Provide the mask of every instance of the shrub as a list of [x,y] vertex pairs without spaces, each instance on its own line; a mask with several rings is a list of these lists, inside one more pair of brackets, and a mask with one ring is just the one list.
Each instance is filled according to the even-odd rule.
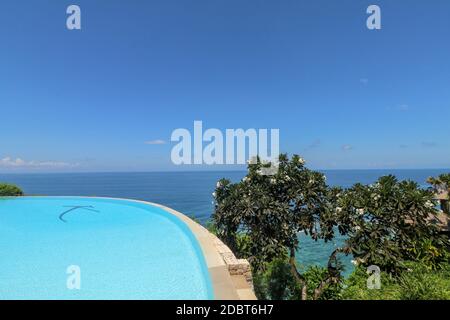
[[313,266],[309,266],[303,274],[306,280],[308,293],[308,297],[314,297],[317,289],[322,285],[322,293],[316,299],[323,300],[337,300],[341,299],[342,281],[333,282],[329,283],[326,281],[328,277],[328,269],[323,267],[317,266]]
[[345,282],[342,292],[342,298],[350,300],[439,300],[450,299],[450,269],[448,264],[444,267],[438,270],[431,270],[422,263],[414,262],[406,262],[407,268],[398,276],[394,276],[385,272],[381,272],[381,289],[377,290],[374,289],[370,290],[367,287],[367,275],[364,267],[357,267]]
[[407,271],[403,272],[398,281],[400,288],[400,299],[405,300],[443,300],[450,299],[450,279],[446,271],[440,270],[431,272],[427,266],[419,263],[410,263]]
[[399,286],[396,282],[394,277],[386,272],[381,272],[380,276],[381,284],[381,288],[378,290],[375,289],[371,290],[367,288],[367,283],[368,275],[365,268],[359,265],[344,282],[343,289],[341,293],[342,299],[349,300],[396,300],[400,299]]
[[254,283],[255,293],[259,300],[296,300],[301,294],[301,288],[291,272],[291,267],[287,258],[280,258],[274,260],[267,265],[266,271],[259,271],[254,274]]
[[[273,260],[268,264],[265,271],[259,271],[254,274],[254,282],[255,292],[259,300],[297,300],[301,295],[302,288],[301,284],[297,282],[291,271],[291,266],[288,257]],[[302,274],[305,280],[308,299],[314,299],[317,288],[323,285],[322,292],[316,299],[325,300],[340,299],[340,293],[342,288],[341,283],[327,283],[328,273],[327,268],[316,266],[309,266]]]
[[8,184],[0,183],[0,195],[1,197],[10,196],[21,196],[23,195],[23,191],[18,187],[14,185],[10,184]]

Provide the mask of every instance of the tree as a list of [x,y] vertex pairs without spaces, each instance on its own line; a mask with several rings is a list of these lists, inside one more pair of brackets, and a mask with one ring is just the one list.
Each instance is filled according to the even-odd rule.
[[357,263],[365,266],[377,265],[384,271],[395,274],[404,269],[406,261],[422,259],[428,261],[430,266],[437,265],[440,261],[446,259],[446,252],[450,246],[447,238],[439,234],[439,230],[429,221],[429,217],[437,213],[433,192],[421,189],[417,183],[410,181],[399,181],[393,176],[384,176],[372,185],[357,184],[337,195],[336,202],[336,215],[340,232],[348,236],[345,249],[354,256]]
[[21,196],[23,195],[23,191],[18,187],[14,185],[1,183],[0,186],[0,197],[11,196]]
[[450,215],[450,203],[449,199],[450,189],[450,174],[442,174],[436,178],[432,177],[428,178],[427,182],[432,185],[433,189],[437,195],[440,199],[439,199],[441,206],[441,208],[446,214]]
[[[261,171],[271,163],[263,163],[258,159],[256,164],[249,165],[248,173],[242,181],[234,184],[224,179],[218,182],[215,194],[215,211],[213,217],[218,236],[237,254],[246,258],[250,261],[254,272],[263,271],[269,263],[276,259],[288,256],[291,273],[302,288],[301,299],[307,299],[307,284],[305,279],[298,270],[296,264],[296,252],[299,246],[298,232],[303,232],[315,239],[331,240],[333,236],[334,219],[330,219],[334,211],[332,205],[328,200],[331,192],[326,183],[324,175],[306,168],[304,160],[295,154],[290,161],[286,155],[280,155],[278,172],[274,175],[263,175]],[[328,276],[317,288],[314,294],[316,299],[329,284],[340,280],[339,266],[335,263],[330,263]]]

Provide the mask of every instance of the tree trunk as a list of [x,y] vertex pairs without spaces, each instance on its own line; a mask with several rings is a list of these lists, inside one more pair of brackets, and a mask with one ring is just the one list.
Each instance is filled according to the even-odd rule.
[[296,264],[295,253],[295,248],[290,248],[290,256],[289,263],[291,268],[291,272],[296,280],[301,286],[302,290],[301,291],[301,300],[307,300],[307,287],[306,282],[303,276],[298,272]]

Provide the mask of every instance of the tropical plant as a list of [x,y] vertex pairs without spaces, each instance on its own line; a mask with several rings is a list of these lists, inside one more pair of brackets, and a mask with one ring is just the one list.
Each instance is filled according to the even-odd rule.
[[[291,266],[288,257],[276,259],[267,264],[266,270],[255,274],[254,279],[254,286],[257,297],[261,300],[295,300],[301,296],[302,286],[295,278],[291,270]],[[314,265],[306,268],[302,275],[305,280],[308,299],[335,300],[341,298],[340,294],[342,287],[342,282],[328,284],[326,281],[329,275],[327,268]],[[321,296],[315,297],[316,289],[323,283]]]
[[[249,260],[254,274],[255,290],[260,299],[319,299],[362,298],[397,299],[419,297],[441,297],[448,294],[439,288],[433,293],[418,287],[418,282],[433,284],[437,281],[430,273],[439,272],[440,277],[450,273],[442,271],[449,267],[449,239],[440,233],[436,226],[431,223],[429,218],[437,213],[433,191],[421,189],[417,183],[410,181],[399,181],[393,176],[382,177],[373,185],[356,184],[349,189],[333,188],[328,187],[324,175],[306,168],[303,159],[296,155],[289,160],[286,155],[280,155],[278,171],[273,175],[264,175],[264,169],[270,165],[259,161],[249,166],[247,175],[237,184],[223,178],[218,182],[214,193],[215,201],[215,211],[212,217],[214,231],[238,256]],[[311,267],[303,271],[297,266],[296,255],[299,248],[299,231],[316,240],[332,240],[336,231],[346,237],[345,245],[335,249],[330,256],[327,268]],[[387,286],[385,290],[367,290],[367,278],[366,267],[376,264],[382,271],[382,283]],[[352,254],[357,268],[345,285],[341,276],[342,266],[338,258],[339,253]],[[421,280],[418,276],[425,269],[428,277]]]
[[441,189],[445,191],[446,191],[450,190],[450,174],[442,174],[437,177],[429,177],[427,180],[427,182],[437,189]]
[[256,272],[253,279],[254,283],[255,293],[259,300],[296,300],[301,294],[301,286],[296,280],[291,271],[291,267],[287,258],[278,258],[267,264],[266,270],[262,271]]
[[433,189],[441,198],[440,200],[441,208],[445,213],[449,215],[450,213],[450,203],[449,199],[450,189],[450,174],[443,174],[439,176],[435,178],[436,177],[429,177],[427,181],[431,186],[432,184]]
[[0,183],[0,197],[13,196],[21,196],[23,195],[23,191],[18,187],[12,184]]
[[[333,238],[335,222],[330,218],[334,212],[330,201],[330,190],[327,185],[323,174],[306,168],[304,160],[295,154],[290,161],[286,155],[280,155],[278,170],[275,175],[264,175],[262,170],[271,165],[258,160],[256,164],[249,165],[248,173],[242,181],[234,184],[224,179],[218,182],[215,194],[215,211],[213,217],[218,235],[236,254],[248,259],[252,266],[254,272],[265,271],[269,263],[277,259],[288,258],[291,275],[302,289],[300,298],[307,299],[308,293],[307,279],[299,272],[296,263],[296,254],[299,244],[298,233],[303,232],[316,240],[321,238],[327,241]],[[337,283],[340,279],[339,265],[335,263],[330,263],[326,279],[318,285],[313,295],[316,299],[322,294],[325,287],[332,283]],[[248,241],[241,241],[244,237]]]
[[427,266],[420,262],[408,262],[404,264],[408,267],[402,273],[397,276],[383,272],[380,275],[381,288],[377,290],[372,290],[367,288],[367,276],[366,269],[360,266],[356,268],[352,274],[345,280],[341,294],[342,298],[348,300],[433,300],[450,299],[450,273],[448,264],[437,270],[430,270]]
[[380,178],[375,184],[371,185],[356,184],[351,188],[342,192],[336,199],[336,215],[340,232],[348,236],[345,249],[355,257],[356,263],[366,266],[377,265],[383,270],[390,273],[398,273],[405,268],[404,261],[422,260],[431,266],[436,265],[447,258],[443,254],[449,247],[449,242],[429,220],[429,217],[437,213],[433,199],[433,192],[421,189],[417,183],[410,181],[399,181],[393,176],[386,176]]

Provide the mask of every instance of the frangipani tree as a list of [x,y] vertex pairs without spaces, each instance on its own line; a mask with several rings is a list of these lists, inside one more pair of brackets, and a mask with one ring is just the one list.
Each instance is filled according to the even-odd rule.
[[[333,239],[333,229],[335,222],[331,217],[334,211],[329,199],[330,190],[327,185],[323,174],[305,168],[305,161],[295,154],[290,161],[286,155],[281,155],[279,159],[279,167],[275,175],[262,175],[263,168],[271,164],[264,164],[258,160],[256,164],[249,165],[248,173],[241,182],[234,184],[227,180],[219,180],[215,193],[215,212],[213,217],[218,236],[224,240],[235,253],[245,256],[251,263],[254,271],[264,270],[267,264],[275,259],[289,255],[292,274],[302,287],[302,298],[306,300],[306,286],[305,279],[298,270],[296,264],[296,252],[299,246],[298,232],[303,232],[316,240],[320,238],[327,240]],[[331,267],[327,282],[338,281],[339,271]],[[315,296],[319,296],[325,284],[321,284],[317,289]],[[246,239],[244,248],[239,242],[242,238]]]
[[393,176],[384,176],[372,185],[357,184],[337,195],[336,202],[336,214],[340,232],[348,237],[346,244],[345,251],[350,252],[355,258],[356,263],[367,266],[377,265],[384,271],[396,274],[404,267],[404,262],[410,260],[422,260],[432,267],[445,259],[449,244],[448,239],[440,234],[437,228],[429,222],[429,217],[437,213],[432,192],[421,189],[417,183],[410,181],[399,181]]
[[450,191],[450,174],[442,174],[436,178],[432,177],[428,178],[427,182],[432,185],[433,188],[439,198],[441,204],[441,208],[446,214],[450,214],[450,203],[449,199]]

